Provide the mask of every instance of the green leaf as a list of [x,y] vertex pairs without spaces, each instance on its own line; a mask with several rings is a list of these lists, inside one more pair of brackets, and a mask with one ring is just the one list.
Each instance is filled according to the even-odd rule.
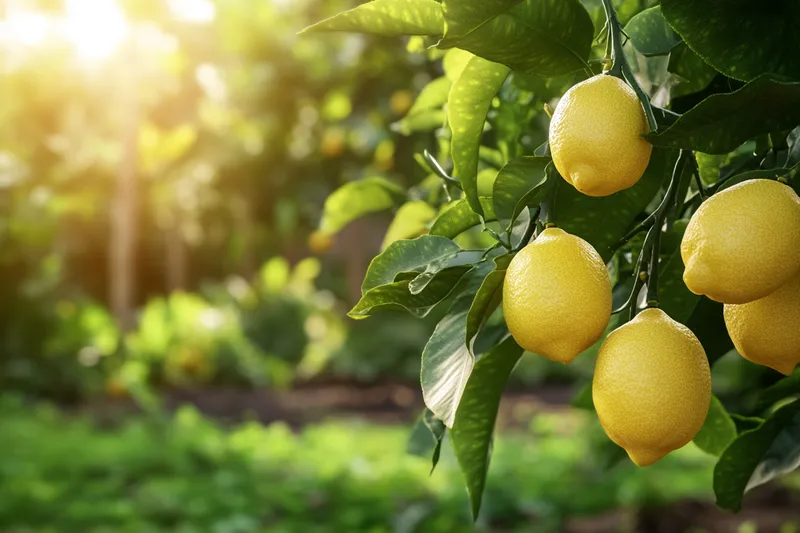
[[413,116],[414,114],[433,109],[441,109],[447,101],[452,83],[446,76],[442,76],[433,80],[426,85],[422,90],[409,111],[407,116]]
[[476,520],[479,513],[489,465],[495,423],[502,394],[512,370],[524,351],[510,337],[493,350],[482,357],[476,363],[468,381],[456,413],[451,433],[451,440],[455,454],[466,479],[473,516]]
[[448,117],[452,133],[451,147],[454,166],[454,174],[460,181],[468,202],[475,212],[482,215],[483,210],[478,197],[477,177],[478,169],[478,154],[485,121],[490,105],[509,73],[508,67],[474,56],[469,62],[459,78],[453,83],[448,100]]
[[359,32],[387,36],[424,35],[434,36],[442,35],[444,28],[444,18],[441,5],[434,0],[373,0],[348,11],[339,14],[306,28],[302,33],[310,32],[331,31]]
[[379,311],[390,309],[403,309],[420,318],[427,316],[434,307],[448,297],[455,290],[464,274],[469,271],[469,267],[458,267],[444,270],[432,279],[423,292],[415,295],[411,294],[409,287],[411,280],[407,279],[379,286],[367,291],[356,305],[348,314],[351,318],[362,319],[372,315]]
[[453,238],[462,233],[480,224],[481,220],[479,215],[473,211],[466,199],[462,199],[455,202],[449,207],[441,213],[434,223],[430,231],[430,235],[437,235],[449,238]]
[[668,67],[668,71],[680,77],[681,81],[671,89],[671,97],[676,98],[685,95],[701,91],[707,88],[717,73],[715,69],[709,65],[688,47],[685,43],[681,43],[671,51]]
[[724,318],[723,311],[724,305],[706,298],[700,298],[686,325],[693,331],[702,344],[710,363],[713,363],[734,348],[733,344],[728,333]]
[[737,510],[741,508],[744,492],[796,469],[800,466],[800,399],[779,409],[760,426],[742,434],[727,447],[716,466],[714,473],[714,489],[717,499],[717,505],[725,509]]
[[726,189],[743,182],[754,179],[775,179],[782,176],[790,175],[790,173],[800,167],[800,163],[792,168],[785,168],[781,167],[772,169],[756,170],[741,173],[732,177],[719,187],[718,192]]
[[583,195],[562,179],[552,166],[551,174],[559,179],[555,215],[556,223],[566,231],[582,238],[594,246],[607,263],[613,255],[612,246],[620,240],[632,226],[635,219],[650,203],[668,178],[677,154],[670,150],[654,149],[648,166],[639,182],[634,187],[600,199]]
[[435,130],[444,127],[446,120],[446,112],[442,109],[427,109],[408,115],[390,126],[392,130],[403,135],[409,135],[416,132],[423,132]]
[[702,450],[712,455],[719,456],[725,449],[737,436],[736,426],[728,412],[716,396],[712,396],[710,407],[706,420],[700,431],[695,437],[693,442]]
[[405,199],[405,191],[399,186],[383,178],[374,177],[347,183],[332,193],[325,202],[320,228],[324,233],[335,234],[351,222],[367,214],[386,210],[401,204]]
[[447,238],[436,236],[425,235],[413,240],[403,240],[392,243],[387,249],[373,259],[369,266],[362,285],[362,294],[381,285],[392,283],[397,275],[402,272],[416,271],[426,267],[429,263],[441,260],[448,261],[456,256],[460,250],[459,246]]
[[701,297],[692,293],[683,283],[684,264],[678,249],[666,261],[662,260],[659,279],[659,289],[660,307],[673,319],[684,324],[690,319]]
[[444,0],[442,5],[445,19],[445,42],[465,36],[474,31],[491,19],[507,11],[523,0],[483,0],[479,2],[472,0]]
[[448,427],[452,427],[457,409],[474,364],[474,359],[466,343],[467,315],[477,291],[493,265],[487,261],[474,266],[466,275],[459,295],[455,299],[448,313],[437,325],[422,354],[421,382],[425,404]]
[[[517,71],[536,73],[545,76],[556,76],[586,67],[594,34],[594,28],[590,16],[578,0],[525,0],[509,10],[489,18],[464,35],[447,37],[440,43],[440,47],[460,47],[490,61],[504,64]],[[470,11],[487,15],[498,2],[492,2],[487,9],[477,5],[487,3],[470,1],[478,7]],[[470,14],[461,27],[474,26],[476,18]],[[451,19],[450,26],[456,22]]]
[[427,231],[428,224],[436,217],[436,209],[424,201],[412,201],[405,204],[399,208],[394,218],[387,231],[382,246],[384,250],[390,245],[398,240],[415,238]]
[[407,453],[421,457],[430,456],[432,464],[431,469],[431,475],[438,464],[440,456],[442,443],[447,429],[444,425],[441,420],[437,419],[430,410],[425,409],[418,419],[413,429],[407,445]]
[[690,149],[711,154],[723,154],[732,151],[745,141],[767,133],[791,128],[800,123],[800,83],[790,83],[762,77],[731,93],[712,95],[684,114],[665,130],[648,134],[646,138],[656,146]]
[[546,180],[545,168],[551,159],[547,157],[526,156],[509,161],[499,172],[493,187],[493,202],[495,215],[504,228],[508,228],[525,207],[534,206],[541,202],[545,193],[544,184]]
[[466,344],[473,353],[473,344],[481,327],[498,306],[502,296],[502,289],[507,267],[514,255],[505,254],[494,259],[494,270],[487,275],[476,294],[467,315]]
[[745,416],[735,413],[731,413],[730,415],[736,427],[739,434],[756,429],[764,422],[764,418]]
[[423,272],[414,277],[409,285],[410,292],[415,295],[423,291],[434,277],[440,272],[446,268],[451,268],[461,266],[472,266],[483,258],[483,251],[468,251],[459,251],[454,257],[443,257],[428,263]]
[[625,27],[625,31],[628,35],[635,49],[644,56],[653,56],[667,54],[681,42],[680,38],[667,23],[662,14],[660,6],[655,6],[639,13],[632,18]]
[[776,403],[788,397],[800,394],[800,370],[798,370],[790,376],[783,378],[769,387],[761,391],[759,395],[757,404],[756,411],[760,412],[768,409]]
[[794,0],[778,0],[765,5],[752,1],[708,0],[701,2],[694,0],[662,0],[661,5],[664,16],[671,26],[696,53],[717,70],[734,79],[748,81],[768,72],[800,80],[800,40],[796,39],[797,23],[800,18],[800,4]]

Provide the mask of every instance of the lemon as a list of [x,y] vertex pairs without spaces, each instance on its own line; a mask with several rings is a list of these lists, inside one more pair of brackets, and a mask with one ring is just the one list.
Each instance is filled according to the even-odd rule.
[[550,228],[543,231],[537,239],[519,252],[512,260],[507,270],[503,291],[503,312],[510,332],[519,345],[529,351],[561,363],[568,363],[598,340],[603,334],[609,322],[612,308],[611,283],[602,258],[589,243],[558,228]]
[[648,132],[647,121],[641,103],[633,90],[621,79],[608,75],[597,75],[570,88],[560,101],[552,117],[549,132],[549,142],[554,164],[561,175],[580,192],[590,196],[607,196],[631,187],[638,182],[648,165],[653,146],[641,137]]
[[648,466],[691,441],[705,422],[711,398],[711,381],[709,363],[701,343],[687,327],[673,320],[660,309],[646,309],[633,320],[611,333],[600,348],[593,381],[593,400],[601,423],[610,439],[625,449],[633,462],[639,466]]
[[693,293],[705,295],[716,301],[729,304],[743,304],[765,297],[789,281],[800,269],[800,199],[790,187],[777,181],[761,179],[745,181],[713,196],[701,205],[690,221],[681,244],[681,254],[685,265],[684,282]]
[[726,325],[730,336],[738,352],[744,357],[752,362],[770,367],[789,376],[800,362],[800,272],[785,285],[766,297],[746,304],[738,305],[725,305],[724,314]]

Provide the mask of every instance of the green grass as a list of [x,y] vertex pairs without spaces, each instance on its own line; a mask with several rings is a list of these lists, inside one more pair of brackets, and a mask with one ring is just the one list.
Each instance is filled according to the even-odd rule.
[[[206,532],[218,533],[447,532],[471,530],[466,493],[454,459],[447,449],[436,472],[429,477],[429,460],[405,454],[409,428],[370,425],[362,422],[332,421],[312,426],[297,434],[281,423],[265,427],[253,421],[226,429],[210,421],[191,408],[183,408],[164,422],[135,416],[102,430],[86,417],[68,417],[47,406],[22,406],[18,400],[0,401],[0,530],[17,533]],[[567,516],[598,514],[611,508],[657,505],[679,498],[709,496],[712,460],[691,446],[648,469],[636,469],[627,460],[608,470],[603,466],[604,456],[589,452],[604,437],[589,415],[579,412],[536,417],[529,431],[500,435],[496,446],[479,531],[531,531],[532,523],[541,531],[556,531]]]

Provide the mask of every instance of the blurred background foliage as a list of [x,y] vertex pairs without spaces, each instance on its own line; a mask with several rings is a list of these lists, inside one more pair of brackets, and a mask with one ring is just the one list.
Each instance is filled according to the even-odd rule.
[[[0,0],[0,451],[0,530],[10,532],[192,532],[457,531],[469,528],[467,499],[453,458],[446,451],[440,471],[430,478],[428,461],[405,453],[411,422],[420,404],[416,385],[388,394],[403,414],[391,424],[378,423],[366,407],[354,420],[327,406],[312,424],[260,423],[282,418],[243,401],[220,409],[235,420],[215,421],[191,406],[168,410],[187,391],[196,399],[216,391],[268,391],[270,401],[288,391],[301,391],[295,407],[308,410],[315,384],[344,383],[348,389],[418,381],[420,353],[438,317],[420,321],[399,313],[357,322],[347,319],[370,258],[392,241],[425,233],[436,213],[419,198],[442,193],[439,179],[415,156],[430,148],[446,158],[447,137],[440,106],[459,67],[457,54],[444,59],[422,39],[404,41],[356,35],[299,36],[301,28],[358,3],[352,0]],[[588,356],[569,368],[528,356],[513,375],[515,395],[531,401],[514,403],[499,438],[479,531],[633,531],[655,509],[689,498],[689,521],[698,509],[710,512],[711,460],[692,447],[644,472],[602,454],[603,433],[579,410],[564,404],[590,378],[593,362]],[[520,144],[532,150],[547,137],[542,103],[558,96],[572,81],[547,82],[530,76],[505,89],[488,117],[499,153],[482,153],[482,166],[495,169]],[[348,225],[346,212],[337,220],[321,220],[325,198],[345,183],[366,182],[391,195],[394,186],[412,192],[400,202],[362,206],[371,216]],[[730,356],[715,366],[717,394],[746,411],[757,399],[747,392],[773,379],[764,369]],[[624,0],[619,16],[628,18],[650,2]],[[458,238],[463,246],[486,244],[487,235],[472,231]],[[782,533],[796,532],[800,524],[776,512]],[[599,18],[600,2],[585,2]],[[492,171],[480,183],[490,190]]]

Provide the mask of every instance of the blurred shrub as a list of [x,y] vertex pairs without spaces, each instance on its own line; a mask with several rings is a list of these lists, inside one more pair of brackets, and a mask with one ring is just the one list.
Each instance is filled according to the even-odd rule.
[[[21,533],[180,532],[269,533],[388,532],[448,533],[472,529],[467,500],[453,455],[445,453],[436,473],[429,477],[429,460],[404,454],[408,428],[337,422],[308,427],[297,435],[280,422],[266,427],[252,421],[225,431],[190,408],[181,408],[164,426],[146,418],[129,419],[114,429],[100,430],[85,417],[67,417],[46,406],[32,407],[7,399],[0,402],[0,439],[4,450],[0,463],[0,530]],[[637,469],[625,463],[607,471],[589,452],[591,440],[601,431],[578,412],[538,416],[530,434],[502,434],[498,440],[486,496],[486,504],[477,527],[481,531],[560,531],[566,517],[598,514],[620,506],[631,509],[704,494],[711,474],[711,461],[695,448],[688,448],[649,469]]]

